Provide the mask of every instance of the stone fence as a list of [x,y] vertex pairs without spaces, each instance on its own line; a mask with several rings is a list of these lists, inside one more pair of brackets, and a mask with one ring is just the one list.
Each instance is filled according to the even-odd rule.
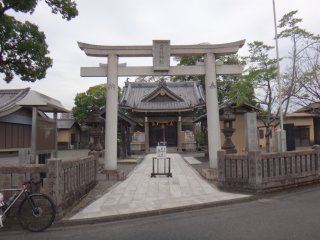
[[313,149],[301,151],[296,151],[280,153],[262,153],[259,151],[253,151],[246,154],[227,154],[223,151],[218,151],[218,181],[219,187],[240,190],[252,190],[256,192],[261,192],[290,187],[320,181],[320,171],[319,167],[320,163],[320,147],[316,145]]
[[[41,184],[32,186],[32,190],[36,192],[41,192],[50,196],[56,205],[57,209],[58,217],[62,217],[66,210],[67,210],[81,200],[81,198],[95,186],[97,182],[98,155],[92,155],[90,156],[72,160],[49,159],[47,164],[29,164],[23,165],[19,164],[13,165],[0,165],[0,189],[17,188],[21,188],[24,181],[32,178],[36,181],[41,180]],[[5,191],[5,200],[13,193],[10,191]]]

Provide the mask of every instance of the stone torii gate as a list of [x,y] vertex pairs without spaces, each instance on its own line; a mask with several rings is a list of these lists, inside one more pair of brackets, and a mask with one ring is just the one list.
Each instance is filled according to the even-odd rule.
[[[102,64],[98,67],[81,67],[81,77],[107,77],[106,121],[105,128],[105,155],[104,166],[105,170],[117,170],[117,123],[118,101],[118,77],[133,76],[163,76],[186,75],[205,75],[206,100],[208,132],[208,141],[210,168],[217,169],[217,151],[221,149],[220,135],[219,114],[216,79],[216,74],[241,74],[243,68],[239,65],[224,65],[215,59],[218,57],[237,53],[239,49],[244,45],[245,40],[221,44],[176,45],[170,45],[170,40],[154,40],[153,45],[135,46],[109,46],[95,45],[78,42],[80,49],[84,51],[87,56],[108,58],[108,64]],[[205,62],[192,66],[170,66],[170,56],[204,56]],[[147,67],[127,67],[126,64],[118,64],[119,57],[153,57],[153,66]]]

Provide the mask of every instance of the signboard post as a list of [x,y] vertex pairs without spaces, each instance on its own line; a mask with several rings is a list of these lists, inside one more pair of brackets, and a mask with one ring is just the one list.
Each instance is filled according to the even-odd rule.
[[[160,142],[158,146],[156,148],[156,157],[153,157],[153,160],[151,177],[156,177],[156,175],[165,175],[168,177],[172,177],[171,168],[171,158],[167,157],[166,156],[166,143],[164,142]],[[163,172],[160,170],[163,169]],[[155,164],[156,161],[156,166]]]

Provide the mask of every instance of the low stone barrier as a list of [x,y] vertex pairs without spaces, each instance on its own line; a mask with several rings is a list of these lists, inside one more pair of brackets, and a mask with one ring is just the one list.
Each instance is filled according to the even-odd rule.
[[73,160],[64,161],[60,159],[49,159],[47,164],[48,168],[47,174],[47,178],[44,179],[44,186],[43,191],[51,197],[55,203],[57,207],[59,213],[63,212],[81,200],[81,198],[95,186],[97,182],[97,178],[98,162],[97,157],[93,156],[89,156],[84,158]]
[[305,184],[315,182],[319,182],[320,178],[320,171],[319,167],[320,163],[320,147],[316,145],[313,149],[309,150],[278,153],[262,153],[259,151],[254,151],[243,154],[227,154],[223,151],[218,151],[218,183],[221,188],[231,188],[239,190],[253,190],[259,192],[267,191]]
[[[41,192],[46,194],[52,198],[57,208],[58,218],[63,216],[66,210],[73,206],[81,200],[84,195],[88,192],[96,185],[97,181],[98,159],[98,155],[92,155],[90,156],[73,160],[51,159],[48,160],[47,164],[28,164],[22,165],[18,164],[14,165],[0,165],[0,189],[17,188],[21,188],[23,182],[32,178],[36,181],[41,180],[41,184],[33,186],[33,192]],[[11,190],[5,193],[5,200],[12,194]]]

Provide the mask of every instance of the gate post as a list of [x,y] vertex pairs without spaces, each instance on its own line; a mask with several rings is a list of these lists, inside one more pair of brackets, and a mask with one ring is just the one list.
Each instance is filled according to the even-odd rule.
[[206,100],[207,117],[208,137],[209,158],[210,168],[217,169],[218,166],[217,153],[221,148],[220,129],[219,116],[218,97],[217,93],[216,72],[215,55],[212,53],[207,53],[205,57],[205,78]]
[[118,97],[118,56],[113,54],[108,56],[108,65],[107,69],[108,73],[107,80],[107,85],[106,89],[107,93],[106,110],[105,136],[105,155],[104,166],[105,170],[117,170],[117,131]]

